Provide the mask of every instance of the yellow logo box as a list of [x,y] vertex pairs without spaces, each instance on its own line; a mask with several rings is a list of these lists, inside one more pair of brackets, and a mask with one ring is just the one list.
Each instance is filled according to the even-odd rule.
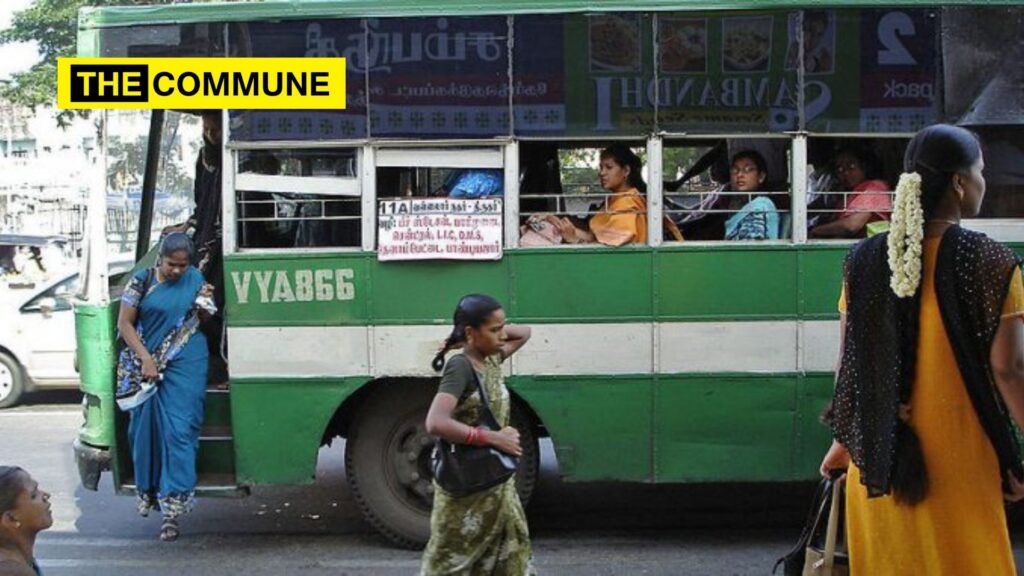
[[58,108],[65,109],[344,109],[346,105],[345,92],[345,58],[58,58]]

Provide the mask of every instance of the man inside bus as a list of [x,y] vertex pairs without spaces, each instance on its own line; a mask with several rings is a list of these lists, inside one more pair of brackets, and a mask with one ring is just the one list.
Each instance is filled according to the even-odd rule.
[[227,387],[228,377],[226,354],[221,353],[224,325],[223,313],[225,297],[222,254],[221,195],[222,139],[222,119],[220,110],[207,110],[202,112],[203,134],[203,146],[197,159],[194,187],[195,210],[186,223],[164,229],[164,233],[179,231],[190,233],[196,250],[194,264],[204,275],[208,283],[214,285],[214,298],[218,313],[202,326],[209,346],[209,382],[219,387]]
[[818,225],[810,229],[809,236],[816,238],[853,238],[864,237],[868,224],[889,219],[892,209],[891,188],[888,183],[878,177],[878,163],[870,152],[846,149],[839,152],[836,158],[835,169],[836,176],[842,190],[848,193],[844,198],[842,211],[834,221]]

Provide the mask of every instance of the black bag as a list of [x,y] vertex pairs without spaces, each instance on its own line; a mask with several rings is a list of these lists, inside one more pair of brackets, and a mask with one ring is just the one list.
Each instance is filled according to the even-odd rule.
[[[479,492],[500,484],[506,481],[515,474],[518,466],[518,458],[504,453],[494,448],[452,443],[439,438],[436,442],[432,457],[434,478],[445,491],[456,496],[464,496]],[[474,380],[482,402],[482,426],[493,431],[500,431],[501,427],[492,412],[487,394],[473,368]]]
[[[807,565],[808,551],[813,551],[816,560],[820,558],[826,546],[824,541],[827,535],[825,529],[833,509],[832,502],[837,492],[836,488],[846,470],[837,470],[832,472],[832,478],[821,480],[802,532],[796,544],[791,551],[777,561],[771,574],[776,574],[779,567],[783,566],[783,576],[800,576],[817,573]],[[832,573],[836,576],[848,573],[848,558],[845,553],[836,551],[834,560],[835,564]],[[836,520],[837,528],[843,525],[838,516]],[[842,507],[841,502],[837,512],[842,516]]]

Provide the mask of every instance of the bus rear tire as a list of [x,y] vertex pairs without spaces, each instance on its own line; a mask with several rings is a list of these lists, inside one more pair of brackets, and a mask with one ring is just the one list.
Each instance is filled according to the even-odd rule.
[[11,407],[17,404],[23,395],[25,388],[25,382],[22,369],[17,360],[4,352],[0,352],[0,409]]
[[[367,522],[388,540],[401,548],[422,549],[430,537],[430,513],[433,497],[433,489],[430,462],[433,438],[425,432],[425,417],[437,387],[422,380],[384,382],[360,407],[349,431],[345,452],[346,477],[353,496]],[[521,443],[524,451],[517,477],[517,486],[524,506],[533,494],[539,465],[539,450],[535,427],[523,409],[513,409],[512,423],[521,433]]]

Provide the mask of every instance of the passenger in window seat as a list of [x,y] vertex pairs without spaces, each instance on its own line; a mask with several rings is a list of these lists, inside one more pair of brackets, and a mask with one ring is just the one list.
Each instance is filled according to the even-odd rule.
[[809,230],[810,237],[821,238],[853,238],[864,237],[868,223],[888,221],[892,210],[891,186],[883,180],[876,178],[877,163],[869,152],[850,149],[841,151],[837,156],[835,170],[841,189],[852,193],[845,198],[843,212],[833,221],[813,227]]
[[728,196],[725,201],[729,210],[738,210],[732,215],[724,222],[724,239],[729,240],[773,240],[779,238],[779,214],[775,203],[766,195],[760,194],[768,176],[765,160],[761,154],[754,150],[744,150],[733,156],[730,169],[730,190],[754,197],[748,201],[743,195]]
[[[599,243],[611,246],[620,246],[628,244],[643,244],[647,242],[647,206],[645,198],[646,186],[641,174],[641,160],[629,147],[622,144],[615,144],[601,151],[599,173],[602,187],[610,193],[601,211],[590,218],[585,228],[578,227],[568,218],[558,218],[562,240],[568,244]],[[683,237],[675,223],[665,217],[664,224],[668,237],[681,242]]]

